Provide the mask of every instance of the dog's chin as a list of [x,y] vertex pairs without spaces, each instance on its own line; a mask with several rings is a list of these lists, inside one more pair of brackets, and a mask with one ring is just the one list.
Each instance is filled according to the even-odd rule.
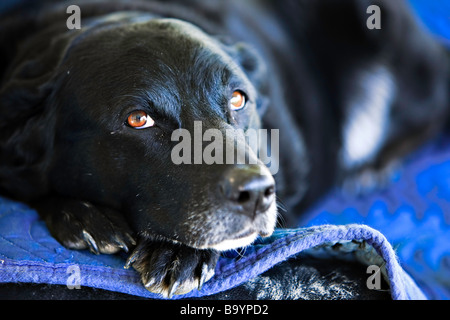
[[276,206],[275,204],[269,208],[267,212],[262,214],[262,216],[251,224],[244,226],[241,230],[233,232],[226,232],[221,236],[214,236],[207,240],[203,237],[204,242],[202,243],[197,242],[195,246],[198,249],[211,249],[219,251],[225,251],[245,247],[250,245],[259,237],[267,237],[271,236],[275,228],[277,213]]
[[250,245],[255,241],[258,236],[258,233],[254,231],[250,231],[241,236],[238,236],[234,238],[227,239],[215,244],[208,245],[207,249],[212,249],[220,251],[225,251],[242,247],[245,247]]

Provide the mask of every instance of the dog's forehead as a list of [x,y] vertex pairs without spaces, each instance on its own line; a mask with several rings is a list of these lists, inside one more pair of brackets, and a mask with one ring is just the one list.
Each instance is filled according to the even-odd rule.
[[[252,87],[245,74],[233,59],[224,49],[220,42],[197,27],[189,23],[175,19],[151,19],[146,21],[120,25],[116,28],[109,28],[93,33],[93,37],[86,37],[79,52],[84,57],[83,78],[96,85],[97,89],[92,100],[98,101],[98,96],[113,100],[119,97],[141,97],[143,101],[147,101],[166,116],[178,118],[183,109],[200,112],[205,111],[221,113],[218,108],[214,108],[224,97],[225,88],[229,81],[238,79],[248,87]],[[196,109],[189,108],[197,102]],[[92,52],[97,47],[102,51]],[[114,105],[111,101],[107,101],[107,105]],[[122,103],[115,103],[119,108]],[[81,60],[77,57],[74,61]]]
[[[167,88],[171,88],[168,94],[172,95],[173,101],[178,100],[178,108],[169,108],[168,112],[178,114],[185,108],[189,108],[189,100],[194,103],[200,102],[197,107],[204,106],[208,108],[217,103],[228,82],[232,78],[238,78],[244,82],[248,82],[247,77],[232,58],[225,52],[218,41],[192,24],[176,19],[155,19],[141,25],[143,29],[142,36],[144,37],[148,34],[148,50],[153,51],[149,53],[154,57],[150,63],[152,68],[156,67],[158,73],[157,78],[161,78],[156,85],[162,93]],[[152,30],[147,34],[146,30]],[[161,103],[160,107],[164,107]]]
[[145,23],[142,23],[143,29],[142,37],[146,37],[146,30],[151,30],[149,40],[155,46],[154,40],[163,36],[165,41],[157,44],[174,53],[179,59],[175,59],[175,64],[184,58],[189,58],[193,61],[208,62],[205,60],[213,61],[216,67],[226,69],[238,76],[245,79],[246,77],[238,65],[230,55],[224,50],[224,46],[219,41],[196,26],[190,23],[176,19],[166,18],[168,19],[153,19]]
[[199,44],[208,45],[211,49],[217,46],[216,42],[207,34],[200,29],[196,26],[188,22],[177,19],[169,18],[164,19],[153,19],[141,24],[156,28],[162,32],[168,32],[174,37],[178,37],[187,39],[198,42]]

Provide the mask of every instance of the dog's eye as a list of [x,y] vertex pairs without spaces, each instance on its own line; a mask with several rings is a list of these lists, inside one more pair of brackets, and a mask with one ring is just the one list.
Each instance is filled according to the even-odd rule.
[[232,93],[232,96],[230,100],[230,106],[232,110],[236,111],[241,109],[245,107],[246,101],[246,97],[244,93],[238,90],[237,90]]
[[155,122],[146,112],[142,111],[134,111],[128,116],[127,121],[127,125],[135,129],[142,129],[154,126]]

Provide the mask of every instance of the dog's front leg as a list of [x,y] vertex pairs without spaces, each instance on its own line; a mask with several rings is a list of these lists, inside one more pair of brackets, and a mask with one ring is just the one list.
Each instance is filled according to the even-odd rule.
[[39,200],[31,204],[45,221],[50,233],[62,244],[67,248],[80,250],[87,249],[96,254],[104,253],[107,254],[112,254],[122,250],[126,252],[131,249],[136,245],[133,234],[126,221],[120,212],[88,201],[57,196],[50,196]]

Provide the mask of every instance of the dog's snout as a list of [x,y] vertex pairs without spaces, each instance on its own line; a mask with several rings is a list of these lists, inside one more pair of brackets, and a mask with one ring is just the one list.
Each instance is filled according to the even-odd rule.
[[243,213],[252,216],[259,213],[264,212],[268,209],[275,199],[275,183],[273,178],[268,170],[261,170],[260,166],[254,165],[256,166],[238,167],[228,171],[220,185],[220,190],[223,197],[234,205],[239,207]]

